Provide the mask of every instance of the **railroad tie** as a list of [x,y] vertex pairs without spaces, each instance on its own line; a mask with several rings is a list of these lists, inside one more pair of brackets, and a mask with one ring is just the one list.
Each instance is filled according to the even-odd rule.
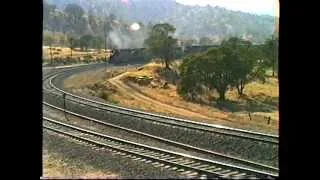
[[198,163],[189,164],[190,167],[195,167],[199,165],[201,165],[201,163],[197,162]]
[[194,176],[198,175],[198,172],[194,172],[190,174],[188,175],[190,176]]
[[210,171],[214,169],[216,169],[216,167],[214,166],[207,166],[209,167],[201,168],[203,170]]
[[182,161],[185,161],[183,160],[185,159],[180,158],[171,160],[169,161],[175,163]]
[[176,159],[176,157],[168,155],[169,156],[165,158],[161,158],[161,160],[166,160],[171,162],[172,159]]
[[186,171],[181,173],[182,175],[186,175],[193,172],[194,171]]
[[242,177],[248,174],[244,173],[241,173],[239,174],[233,175],[233,177]]
[[165,165],[162,163],[157,164],[159,165],[155,165],[155,167],[161,167]]
[[213,168],[209,171],[217,173],[222,170],[224,169],[221,168]]
[[192,168],[202,169],[202,168],[210,166],[210,165],[205,164],[203,165],[202,165],[194,167]]
[[196,161],[187,161],[179,164],[183,165],[188,165],[194,163]]
[[230,170],[225,170],[217,172],[216,173],[224,175],[226,173],[228,173],[232,171]]
[[174,170],[178,169],[178,167],[177,167],[173,167],[169,169]]
[[227,173],[220,177],[227,178],[232,178],[234,174],[235,175],[239,173],[238,171],[230,171],[232,172]]

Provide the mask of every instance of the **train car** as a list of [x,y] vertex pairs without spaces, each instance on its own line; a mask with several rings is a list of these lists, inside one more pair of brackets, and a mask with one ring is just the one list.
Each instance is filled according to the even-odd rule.
[[145,51],[147,49],[143,48],[140,48],[136,49],[121,49],[113,50],[112,55],[109,62],[112,64],[130,64],[146,62],[147,61],[149,56],[148,55]]
[[[110,64],[118,64],[116,65],[123,64],[130,64],[141,63],[145,63],[151,60],[152,59],[152,55],[148,52],[146,48],[138,48],[136,49],[113,49],[111,53],[112,54],[109,61]],[[218,47],[218,45],[213,45],[211,46],[192,46],[184,48],[184,49],[180,47],[175,48],[174,57],[175,58],[183,58],[185,55],[194,53],[203,52],[211,48]]]

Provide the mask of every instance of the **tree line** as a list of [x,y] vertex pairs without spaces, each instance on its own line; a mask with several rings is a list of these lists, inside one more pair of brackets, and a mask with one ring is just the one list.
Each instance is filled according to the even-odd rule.
[[[43,17],[43,28],[47,33],[43,35],[50,36],[52,37],[44,38],[44,44],[48,45],[47,39],[53,39],[55,45],[66,46],[70,46],[70,42],[66,40],[72,37],[77,47],[86,47],[87,45],[81,41],[81,38],[93,40],[87,46],[94,48],[98,48],[104,45],[100,39],[108,41],[105,45],[108,48],[114,47],[121,48],[141,48],[141,39],[145,38],[145,34],[152,26],[151,24],[145,25],[139,21],[140,31],[131,31],[129,22],[119,19],[114,14],[106,12],[103,16],[95,16],[91,9],[87,12],[80,6],[76,4],[67,4],[63,10],[59,9],[54,5],[44,2]],[[62,42],[60,36],[66,36]]]
[[[264,44],[259,46],[255,46],[249,41],[236,37],[232,37],[222,42],[219,47],[210,49],[207,52],[194,54],[185,57],[180,67],[181,82],[178,88],[178,93],[187,98],[195,99],[197,95],[201,94],[206,90],[216,90],[219,95],[219,100],[225,100],[225,93],[231,88],[236,88],[239,96],[242,96],[244,91],[245,85],[252,81],[256,80],[265,81],[266,69],[272,68],[272,76],[274,76],[277,71],[278,59],[277,60],[278,43],[278,39],[273,37],[266,40]],[[170,70],[170,61],[174,59],[173,55],[175,48],[177,45],[177,39],[173,38],[175,28],[171,25],[167,23],[154,25],[149,35],[145,42],[150,52],[162,59],[165,64],[165,67]]]
[[276,45],[278,40],[274,39],[270,39],[266,40],[265,44],[259,47],[253,46],[251,42],[235,37],[232,37],[227,40],[224,40],[218,48],[211,49],[204,53],[202,53],[191,55],[183,59],[183,63],[180,67],[181,82],[178,89],[179,94],[188,98],[195,99],[197,95],[201,94],[207,90],[211,91],[216,90],[219,95],[219,100],[225,100],[225,93],[232,88],[236,88],[239,96],[242,96],[245,88],[245,85],[252,81],[256,80],[265,81],[266,69],[272,67],[273,69],[273,76],[275,76],[277,61],[277,57],[275,56],[277,49]]

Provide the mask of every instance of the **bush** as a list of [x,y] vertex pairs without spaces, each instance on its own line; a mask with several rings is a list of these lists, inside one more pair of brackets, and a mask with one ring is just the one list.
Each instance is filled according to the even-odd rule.
[[110,98],[109,94],[105,91],[103,91],[99,94],[100,98],[101,98],[111,103],[115,104],[119,104],[119,101],[115,100],[111,98]]
[[103,91],[100,96],[101,98],[107,101],[109,100],[109,94],[107,92]]
[[113,99],[109,99],[109,102],[115,104],[119,104],[119,101]]
[[156,73],[160,73],[158,74],[167,81],[169,82],[167,83],[176,84],[179,82],[180,78],[179,74],[175,71],[173,70],[161,69],[156,71],[158,72]]

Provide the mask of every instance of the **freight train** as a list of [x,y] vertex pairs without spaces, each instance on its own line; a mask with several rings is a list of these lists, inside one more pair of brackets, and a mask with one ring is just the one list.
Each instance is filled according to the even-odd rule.
[[[141,63],[145,63],[149,61],[153,58],[152,54],[148,52],[149,51],[145,48],[140,48],[136,49],[112,49],[111,54],[109,62],[111,64],[130,64]],[[209,46],[194,46],[186,47],[182,49],[181,47],[177,47],[175,50],[175,59],[181,58],[186,55],[194,53],[203,52],[211,48],[215,48],[219,46],[217,45],[213,45]]]

